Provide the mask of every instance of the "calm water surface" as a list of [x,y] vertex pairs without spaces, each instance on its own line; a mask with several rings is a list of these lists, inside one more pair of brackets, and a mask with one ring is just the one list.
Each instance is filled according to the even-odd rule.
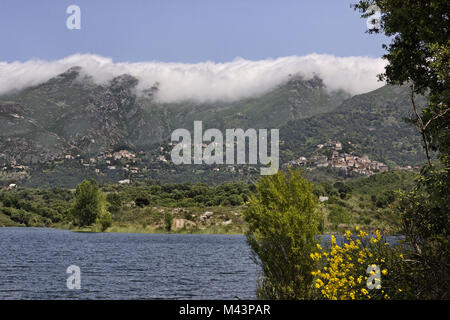
[[[243,235],[126,234],[114,233],[78,233],[61,230],[41,228],[0,228],[0,299],[235,299],[254,299],[257,279],[259,273],[258,268],[250,258],[250,251]],[[67,290],[66,282],[69,275],[65,271],[69,265],[78,265],[81,270],[81,290]]]

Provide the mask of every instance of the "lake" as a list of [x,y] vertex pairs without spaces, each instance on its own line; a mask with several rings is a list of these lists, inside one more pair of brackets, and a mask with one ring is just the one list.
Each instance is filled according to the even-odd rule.
[[[257,279],[259,270],[250,257],[250,250],[243,235],[207,235],[96,233],[81,233],[45,228],[0,228],[0,299],[237,299],[254,299]],[[81,271],[81,289],[69,290],[65,284],[69,276],[65,270],[71,265],[79,266]]]

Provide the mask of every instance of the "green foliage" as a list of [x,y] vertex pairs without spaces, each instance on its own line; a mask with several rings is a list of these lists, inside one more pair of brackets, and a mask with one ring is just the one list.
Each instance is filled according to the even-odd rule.
[[2,209],[0,209],[0,226],[3,227],[8,227],[19,226],[19,224],[18,223],[13,221],[10,217],[2,212]]
[[164,227],[167,232],[170,232],[172,228],[173,221],[173,217],[172,214],[168,213],[165,213],[164,218]]
[[50,226],[51,220],[47,218],[41,216],[35,213],[27,211],[23,209],[18,209],[10,207],[5,207],[0,209],[0,212],[8,216],[13,221],[22,225],[29,227],[39,227]]
[[121,197],[119,193],[113,192],[115,193],[111,193],[107,194],[106,199],[109,205],[108,206],[108,211],[114,213],[120,210],[120,209],[122,205],[122,201]]
[[[109,184],[101,187],[106,196],[106,208],[112,215],[114,226],[121,224],[127,225],[152,226],[164,224],[164,216],[152,208],[156,207],[163,208],[167,212],[176,207],[182,214],[178,218],[196,221],[204,211],[222,211],[221,206],[225,212],[238,211],[248,201],[250,194],[256,190],[254,185],[240,182],[209,186],[205,184],[160,184],[153,180],[146,183],[135,183],[128,185]],[[322,204],[324,212],[328,218],[323,230],[330,231],[338,231],[338,225],[352,223],[369,228],[381,228],[397,218],[398,214],[388,212],[398,199],[397,191],[409,192],[413,189],[415,173],[407,171],[392,171],[368,177],[359,177],[335,180],[330,176],[325,182],[315,177],[314,192],[316,196],[326,196],[330,199]],[[21,209],[34,215],[37,219],[33,224],[43,226],[65,225],[70,224],[73,220],[69,213],[72,205],[75,192],[67,189],[40,189],[21,188],[10,190],[4,190],[0,192],[0,213],[3,207],[9,212],[7,208]],[[5,220],[2,225],[8,225],[12,223],[26,224],[25,220],[19,215],[12,215],[17,221],[11,220],[10,215],[2,214]],[[345,215],[332,215],[331,210],[345,211]],[[245,224],[234,227],[241,232],[245,229]],[[139,203],[138,199],[148,199],[149,204]],[[193,209],[197,214],[197,218],[192,217]],[[391,203],[391,197],[396,199]],[[98,219],[97,224],[101,226]]]
[[[398,207],[401,214],[401,232],[405,234],[411,251],[409,260],[415,271],[411,276],[416,284],[416,298],[435,298],[448,299],[450,290],[449,270],[450,262],[449,228],[450,190],[450,111],[449,107],[450,99],[450,41],[448,36],[449,22],[449,6],[446,0],[425,1],[413,0],[364,0],[355,5],[356,9],[363,13],[370,5],[376,4],[382,11],[380,30],[373,30],[369,32],[382,32],[389,36],[393,36],[391,43],[383,47],[388,50],[384,57],[388,62],[385,72],[380,77],[392,84],[410,83],[412,91],[411,101],[415,116],[409,121],[418,127],[429,163],[423,168],[415,189],[408,194],[404,194]],[[428,101],[421,106],[414,98],[414,94],[426,94]],[[438,152],[439,163],[433,165],[430,154],[433,150]],[[366,13],[363,17],[369,16],[374,13]]]
[[[409,121],[416,125],[423,136],[423,141],[428,154],[431,149],[440,151],[439,157],[445,164],[450,153],[450,133],[449,129],[450,117],[449,105],[450,101],[450,43],[448,32],[450,25],[448,17],[449,12],[448,1],[444,0],[427,1],[413,0],[364,0],[355,5],[355,9],[361,12],[365,12],[370,5],[377,5],[381,10],[381,28],[377,30],[369,30],[376,33],[383,32],[388,36],[393,36],[391,44],[382,46],[388,51],[383,57],[388,61],[385,72],[379,77],[391,84],[410,84],[413,94],[426,94],[428,101],[422,105],[414,101],[414,96],[410,96],[414,107],[422,108],[421,112],[415,109],[415,116]],[[370,17],[372,13],[365,13],[363,17]]]
[[257,261],[261,266],[263,274],[257,293],[259,298],[270,299],[304,299],[311,298],[312,280],[311,272],[315,266],[308,257],[314,248],[316,241],[315,236],[320,232],[319,227],[323,218],[321,212],[318,208],[318,202],[316,196],[312,193],[313,188],[312,184],[302,177],[300,171],[290,171],[288,175],[279,172],[275,175],[262,177],[256,186],[256,194],[251,197],[249,205],[244,212],[244,218],[248,224],[247,240]]
[[0,202],[4,208],[0,208],[6,214],[14,221],[29,226],[48,226],[53,223],[57,223],[63,221],[66,217],[69,206],[68,202],[72,198],[71,191],[60,189],[36,190],[38,189],[25,189],[23,190],[18,190],[4,191],[0,193]]
[[75,225],[82,227],[91,225],[95,223],[97,219],[102,215],[105,210],[105,200],[103,194],[95,180],[86,180],[77,186],[75,193],[75,197],[73,205],[70,212],[73,219]]
[[[410,171],[403,170],[399,171],[392,171],[376,174],[369,177],[354,177],[343,180],[339,180],[334,183],[330,180],[324,181],[316,180],[314,186],[314,193],[318,196],[325,196],[330,198],[322,204],[327,212],[327,218],[326,231],[341,231],[350,224],[356,224],[369,230],[381,229],[385,232],[392,229],[392,225],[399,224],[399,214],[391,209],[399,200],[399,192],[408,192],[412,190],[414,186],[414,179],[417,173]],[[338,228],[341,223],[346,225]]]
[[102,232],[106,231],[112,224],[113,221],[112,218],[111,214],[107,211],[106,210],[102,210],[97,218],[96,223],[101,226],[100,227]]
[[392,40],[389,45],[382,46],[388,51],[383,57],[389,62],[384,73],[381,78],[395,84],[413,81],[417,90],[441,91],[445,86],[436,75],[440,73],[439,69],[434,68],[433,62],[436,55],[431,46],[439,45],[448,46],[448,2],[444,0],[425,1],[417,0],[364,0],[355,5],[355,9],[363,13],[362,17],[366,18],[372,16],[373,12],[366,12],[370,5],[377,5],[381,10],[381,28],[369,30],[370,34],[384,32],[387,36],[393,36]]
[[[66,226],[72,224],[80,227],[94,225],[91,230],[105,230],[111,227],[120,228],[131,225],[148,226],[165,225],[164,215],[153,209],[154,205],[165,211],[171,211],[171,208],[190,208],[181,210],[183,214],[177,217],[197,222],[199,216],[205,211],[200,208],[208,207],[215,212],[226,212],[226,220],[230,220],[229,211],[240,211],[240,207],[247,201],[253,186],[246,183],[226,183],[216,186],[209,186],[205,184],[160,184],[154,181],[148,181],[148,184],[140,183],[128,185],[106,185],[101,188],[92,181],[84,181],[78,188],[78,193],[67,189],[41,189],[21,188],[10,190],[4,189],[0,191],[0,225],[49,226]],[[242,232],[244,225],[239,217],[240,225],[233,226],[233,232]],[[90,217],[88,221],[82,224],[80,212],[84,212]],[[197,213],[196,218],[192,217],[192,209]],[[95,198],[95,191],[98,187],[99,196]],[[83,210],[76,210],[81,207],[85,204]]]
[[203,183],[193,184],[186,183],[180,184],[176,184],[170,183],[161,185],[155,184],[145,185],[147,184],[139,183],[132,185],[109,185],[104,187],[105,191],[109,192],[107,199],[113,209],[121,205],[122,202],[129,202],[133,201],[138,207],[154,206],[177,207],[206,207],[222,205],[230,206],[238,206],[243,205],[250,195],[251,186],[248,183],[236,182],[234,183],[224,183],[217,186],[209,186]]
[[450,290],[449,268],[450,258],[450,236],[449,232],[450,220],[450,195],[449,168],[443,169],[431,169],[419,177],[417,187],[411,192],[402,194],[400,205],[396,206],[401,215],[401,232],[405,235],[411,249],[408,258],[414,266],[415,272],[411,277],[417,286],[417,298],[426,299],[448,299]]
[[390,193],[394,193],[396,191],[401,190],[405,191],[411,189],[414,185],[414,180],[416,176],[416,172],[406,171],[390,171],[385,173],[377,174],[373,175],[369,177],[364,177],[353,179],[348,182],[348,185],[355,193],[373,195],[378,195],[384,192]]
[[328,216],[328,220],[331,222],[335,224],[344,223],[348,224],[352,222],[352,219],[347,209],[346,209],[341,206],[332,206]]

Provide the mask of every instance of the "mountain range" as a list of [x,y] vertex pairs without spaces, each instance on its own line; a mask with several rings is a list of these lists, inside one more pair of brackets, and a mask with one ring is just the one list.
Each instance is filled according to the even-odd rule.
[[[364,155],[392,166],[421,164],[424,159],[419,137],[414,127],[404,121],[411,111],[409,87],[384,86],[368,93],[353,96],[345,91],[329,91],[319,77],[307,79],[291,74],[285,83],[262,95],[231,102],[199,103],[192,101],[182,101],[175,103],[158,103],[158,83],[144,91],[137,93],[138,80],[129,74],[118,76],[103,84],[96,83],[78,67],[74,67],[42,84],[0,96],[0,165],[3,169],[0,180],[4,185],[13,182],[35,185],[45,182],[42,174],[58,172],[58,178],[52,179],[52,183],[58,185],[72,185],[86,176],[99,174],[100,170],[86,172],[78,174],[81,164],[105,154],[125,149],[143,156],[130,163],[139,168],[139,178],[165,178],[169,181],[191,180],[180,168],[170,169],[154,164],[160,161],[159,152],[167,147],[171,132],[178,128],[192,129],[194,120],[202,120],[205,128],[217,128],[223,130],[227,128],[280,128],[280,151],[282,163],[300,156],[310,156],[315,153],[318,145],[331,139],[341,141],[344,146],[344,151]],[[100,180],[112,181],[129,176],[129,172],[119,175],[102,169]],[[426,103],[421,97],[418,103]],[[73,177],[67,181],[67,175]]]

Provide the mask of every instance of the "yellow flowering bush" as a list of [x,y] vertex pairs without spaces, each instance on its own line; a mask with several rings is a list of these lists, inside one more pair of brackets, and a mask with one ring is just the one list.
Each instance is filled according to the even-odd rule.
[[[382,239],[381,233],[377,229],[375,237],[369,237],[366,232],[359,230],[359,233],[354,237],[350,231],[346,231],[344,237],[346,240],[342,246],[338,245],[335,237],[331,235],[331,247],[327,250],[323,249],[321,245],[317,244],[317,251],[310,254],[310,258],[321,267],[317,270],[313,271],[312,275],[316,277],[314,285],[320,296],[325,299],[339,300],[356,299],[390,299],[393,290],[392,281],[385,281],[390,272],[387,266],[386,257],[392,257],[392,250]],[[396,298],[401,290],[396,289]],[[378,269],[380,276],[375,274]]]

